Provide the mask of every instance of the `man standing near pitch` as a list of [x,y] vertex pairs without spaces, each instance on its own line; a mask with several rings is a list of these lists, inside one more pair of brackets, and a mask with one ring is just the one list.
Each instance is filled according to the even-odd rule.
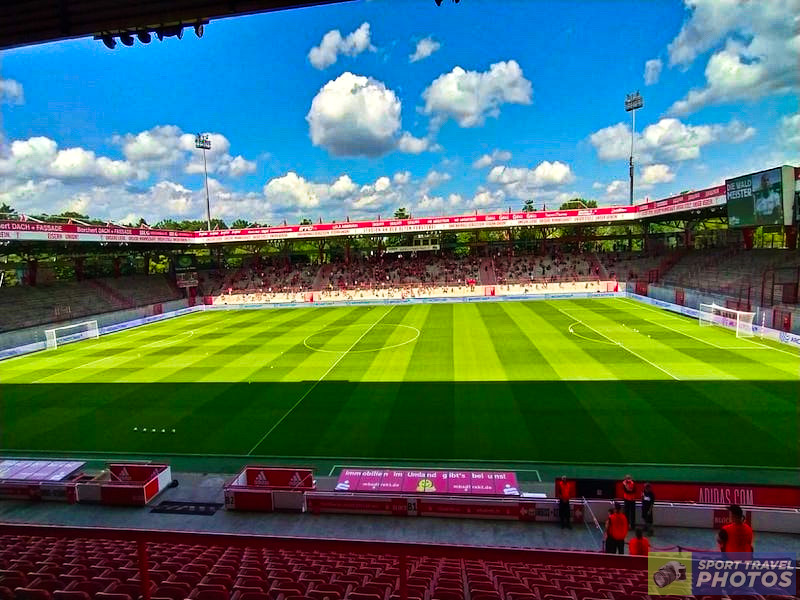
[[633,529],[635,526],[635,510],[636,506],[635,499],[635,483],[630,474],[627,474],[622,482],[624,506],[624,511],[630,528]]
[[642,492],[641,505],[642,517],[645,523],[647,534],[651,536],[653,535],[653,508],[655,500],[655,495],[653,491],[651,483],[645,483]]
[[560,479],[556,481],[556,495],[559,501],[559,517],[561,528],[571,528],[570,509],[570,500],[572,496],[570,482],[568,482],[566,475],[562,475]]
[[720,549],[726,552],[747,553],[752,553],[754,549],[753,544],[753,530],[745,521],[745,516],[742,508],[738,505],[732,504],[728,508],[732,522],[722,528],[726,535],[726,540],[725,547]]
[[628,533],[628,522],[622,511],[622,507],[616,503],[614,510],[609,510],[609,516],[607,521],[605,530],[606,538],[606,553],[615,553],[624,554],[625,540]]

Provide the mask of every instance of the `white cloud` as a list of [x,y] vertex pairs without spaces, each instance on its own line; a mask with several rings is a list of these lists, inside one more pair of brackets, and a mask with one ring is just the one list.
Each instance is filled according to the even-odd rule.
[[518,63],[513,60],[493,64],[484,72],[466,71],[460,67],[455,67],[451,72],[441,75],[424,90],[422,95],[425,102],[424,113],[432,116],[432,125],[437,126],[452,117],[461,127],[475,127],[483,124],[487,116],[498,117],[502,104],[531,104],[532,84],[525,77]]
[[24,104],[24,93],[22,84],[15,80],[11,79],[4,79],[0,78],[0,103],[19,104]]
[[506,198],[506,194],[502,189],[494,190],[489,190],[480,186],[476,193],[468,203],[469,207],[480,208],[495,208],[500,207]]
[[662,71],[663,65],[661,59],[650,59],[645,64],[644,79],[646,85],[652,85],[658,82]]
[[405,185],[410,181],[411,177],[411,173],[408,171],[401,171],[403,172],[398,172],[394,174],[393,179],[394,183],[398,185]]
[[386,176],[379,177],[372,183],[359,186],[347,175],[342,175],[331,183],[308,181],[294,172],[290,172],[283,176],[271,179],[263,188],[263,197],[272,214],[281,218],[292,219],[321,216],[327,219],[339,219],[345,217],[375,216],[389,212],[401,205],[403,197],[392,185],[390,178]]
[[524,199],[530,197],[533,190],[566,184],[574,181],[574,176],[569,166],[559,161],[543,161],[534,168],[495,166],[489,172],[488,179],[490,183],[502,185],[504,190],[508,196]]
[[345,197],[353,193],[358,187],[348,175],[342,175],[331,185],[330,192],[332,197]]
[[404,153],[413,154],[418,154],[433,149],[430,138],[417,138],[407,132],[404,132],[398,141],[397,146],[398,150]]
[[424,187],[428,190],[438,186],[452,179],[452,177],[449,173],[441,172],[435,170],[431,170],[426,176],[423,182]]
[[[788,115],[781,118],[778,139],[779,142],[785,149],[800,155],[800,113],[792,115]],[[798,164],[797,162],[787,164]]]
[[[693,126],[685,124],[675,118],[665,118],[646,127],[643,132],[636,134],[635,145],[635,153],[639,162],[648,163],[658,161],[684,161],[698,158],[702,147],[714,143],[738,143],[748,139],[755,135],[755,129],[735,120],[725,125],[718,124]],[[625,124],[619,123],[591,134],[590,140],[601,160],[620,160],[630,156],[631,129]]]
[[333,156],[355,156],[376,157],[395,149],[405,153],[415,154],[441,149],[429,137],[417,138],[407,132],[401,132],[401,118],[402,104],[397,95],[383,83],[374,79],[345,72],[337,78],[328,82],[315,96],[306,118],[309,126],[312,143],[316,146],[324,148]]
[[603,183],[599,182],[595,182],[592,184],[592,188],[596,190],[599,189],[603,189],[606,187]]
[[55,141],[45,137],[33,137],[26,140],[15,140],[11,145],[8,155],[0,159],[0,175],[18,180],[28,178],[52,178],[60,180],[89,180],[99,182],[115,183],[144,178],[145,174],[137,170],[129,162],[113,160],[103,156],[97,157],[94,152],[77,147],[59,150]]
[[663,164],[652,164],[644,167],[641,172],[639,180],[643,186],[652,186],[656,184],[670,182],[674,180],[676,176],[669,165]]
[[606,186],[605,195],[605,199],[611,201],[619,201],[629,197],[629,183],[622,180],[614,180]]
[[[195,147],[195,135],[184,132],[175,125],[163,125],[136,134],[116,135],[111,140],[122,147],[123,154],[129,162],[139,168],[164,174],[181,172],[189,174],[200,174],[204,172],[204,168],[202,152]],[[212,148],[206,152],[206,160],[209,173],[224,176],[238,177],[256,171],[256,162],[246,159],[240,155],[234,157],[230,153],[231,143],[224,135],[212,132],[207,134]]]
[[308,55],[309,60],[314,67],[321,70],[337,62],[339,54],[350,56],[356,56],[367,50],[375,51],[375,47],[371,44],[370,33],[370,24],[365,22],[357,29],[345,37],[342,36],[339,30],[328,31],[323,37],[320,45],[312,48]]
[[490,154],[484,154],[472,163],[472,167],[475,169],[482,169],[496,163],[507,162],[512,158],[511,152],[496,149]]
[[292,171],[285,175],[271,180],[264,186],[264,195],[269,202],[287,207],[305,209],[319,207],[321,200],[320,196],[327,192],[327,186],[320,184],[312,184]]
[[183,133],[178,127],[171,125],[153,127],[152,129],[135,134],[127,134],[123,136],[115,136],[112,141],[122,146],[123,153],[128,161],[149,170],[165,168],[176,164],[184,159],[184,151],[179,141]]
[[435,40],[431,37],[427,37],[418,41],[414,52],[409,57],[409,62],[413,63],[424,59],[430,56],[441,48],[441,43]]
[[673,104],[669,111],[673,115],[684,115],[698,110],[706,105],[757,99],[767,95],[796,91],[800,87],[797,75],[797,67],[800,56],[800,30],[797,19],[800,9],[800,0],[779,0],[742,2],[738,0],[685,0],[691,13],[677,36],[669,45],[670,66],[688,67],[698,56],[715,47],[724,40],[724,45],[712,53],[705,67],[705,86],[690,90],[686,97]]
[[240,155],[234,158],[228,163],[227,170],[232,177],[239,177],[246,174],[255,172],[257,166],[255,162],[245,159]]

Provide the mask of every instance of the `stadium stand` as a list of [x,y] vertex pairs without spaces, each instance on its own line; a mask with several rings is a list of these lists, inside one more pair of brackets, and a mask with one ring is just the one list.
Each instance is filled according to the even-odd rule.
[[276,259],[272,260],[266,260],[258,257],[246,262],[242,267],[237,269],[205,271],[199,273],[200,288],[202,295],[210,295],[214,296],[226,293],[279,293],[299,292],[311,290],[319,269],[315,266],[307,264],[297,265],[292,265]]
[[[151,599],[248,600],[457,600],[643,600],[647,597],[645,560],[635,557],[563,552],[341,541],[136,531],[115,533],[124,539],[102,539],[102,531],[76,530],[76,536],[54,537],[22,534],[0,536],[0,597],[11,600],[137,600],[145,587]],[[69,529],[56,528],[60,536]],[[144,536],[154,540],[143,544]]]
[[591,256],[584,254],[563,254],[555,251],[548,256],[537,256],[527,255],[510,257],[506,256],[498,256],[494,261],[494,268],[498,284],[516,283],[521,284],[566,281],[585,281],[599,278],[600,272],[599,266]]
[[655,270],[659,269],[665,258],[664,254],[656,254],[636,252],[616,252],[614,253],[602,253],[598,255],[603,267],[611,278],[622,280],[631,280],[648,279],[650,273]]
[[5,286],[0,297],[0,311],[5,316],[0,322],[0,331],[10,331],[43,324],[59,322],[107,312],[173,300],[181,297],[181,293],[165,275],[137,275],[115,279],[87,280],[82,282],[70,281],[57,281],[46,285],[28,286]]
[[[746,290],[756,290],[760,297],[764,275],[771,270],[787,268],[794,269],[800,268],[800,257],[795,253],[782,250],[766,249],[741,250],[737,249],[718,249],[686,253],[664,277],[664,283],[672,285],[736,297],[743,294],[747,296]],[[780,297],[775,304],[780,304]]]
[[378,287],[427,286],[462,285],[469,280],[477,280],[480,272],[480,259],[474,257],[454,258],[420,253],[415,256],[406,256],[398,254],[389,254],[377,257],[370,257],[345,263],[341,261],[334,264],[327,279],[327,289],[370,289]]

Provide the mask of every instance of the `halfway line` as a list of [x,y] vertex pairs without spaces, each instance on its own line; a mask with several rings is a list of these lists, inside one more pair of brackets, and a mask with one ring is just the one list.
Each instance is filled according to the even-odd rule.
[[366,330],[359,337],[349,348],[344,351],[341,355],[328,369],[296,402],[262,437],[251,449],[246,455],[251,456],[257,447],[261,445],[266,438],[282,423],[317,386],[339,363],[365,336],[393,310],[396,305],[392,305],[387,311]]

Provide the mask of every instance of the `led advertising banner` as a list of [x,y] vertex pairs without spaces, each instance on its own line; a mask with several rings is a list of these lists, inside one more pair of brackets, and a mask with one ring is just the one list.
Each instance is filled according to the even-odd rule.
[[748,227],[766,225],[784,225],[782,167],[774,169],[726,180],[726,192],[728,211],[729,227]]

